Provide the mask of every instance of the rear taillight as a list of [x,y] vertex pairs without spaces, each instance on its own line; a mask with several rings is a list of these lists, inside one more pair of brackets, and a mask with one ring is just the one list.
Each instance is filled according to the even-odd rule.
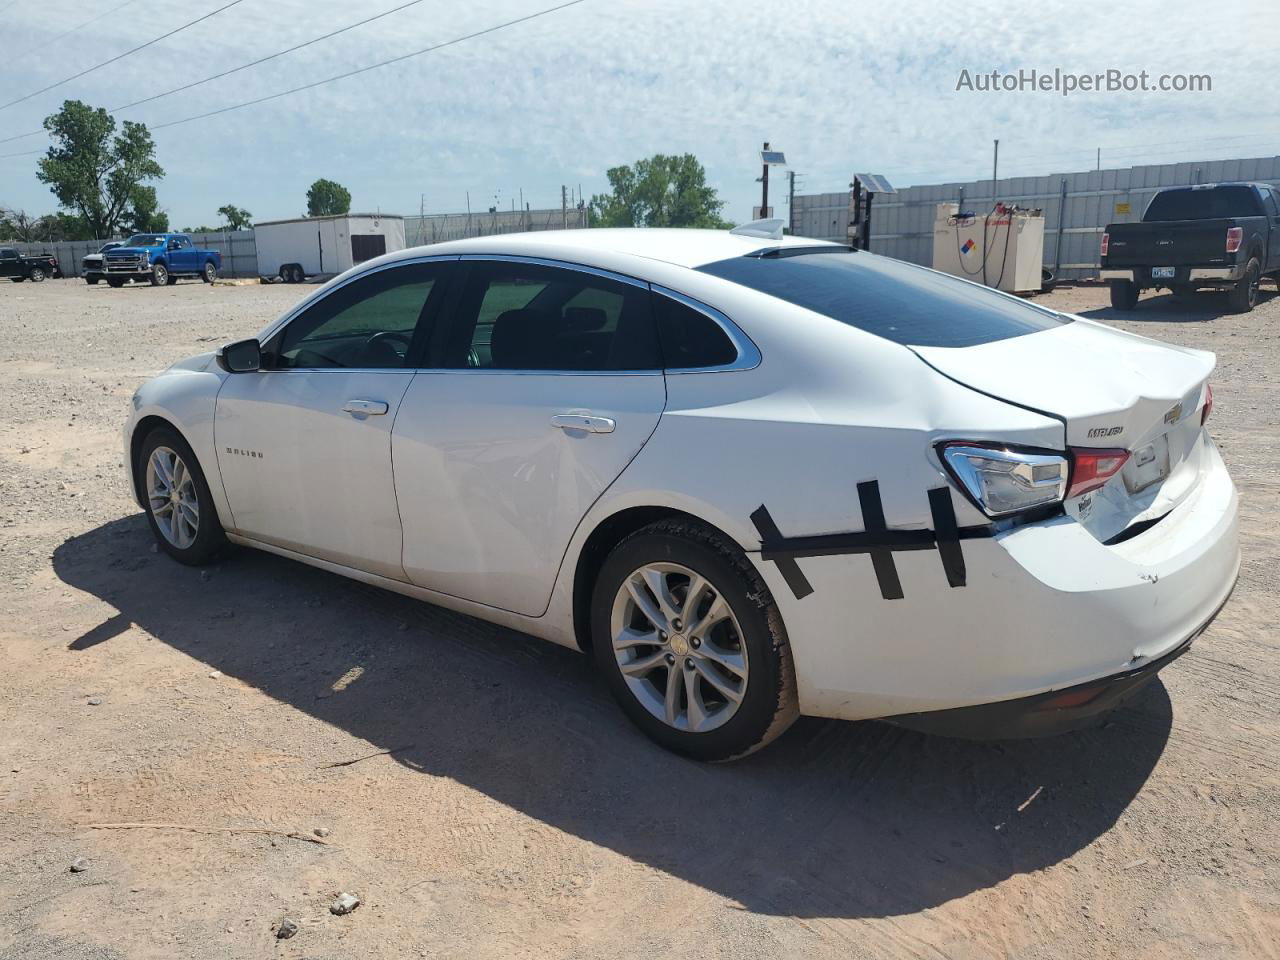
[[1212,389],[1210,384],[1206,383],[1205,388],[1205,398],[1202,410],[1201,424],[1203,426],[1212,412],[1214,399]]
[[1109,243],[1109,233],[1105,232],[1101,236],[1100,251],[1100,255],[1104,257],[1108,255]]
[[1059,454],[1008,447],[987,446],[980,442],[951,441],[941,445],[939,453],[950,474],[975,503],[991,518],[1004,517],[1030,510],[1060,504],[1067,486],[1069,467],[1067,460]]
[[1226,236],[1226,244],[1225,249],[1227,253],[1235,253],[1240,249],[1243,238],[1243,228],[1236,226],[1228,228]]
[[1072,464],[1067,498],[1073,498],[1100,488],[1117,473],[1122,469],[1129,456],[1129,451],[1118,449],[1070,448]]

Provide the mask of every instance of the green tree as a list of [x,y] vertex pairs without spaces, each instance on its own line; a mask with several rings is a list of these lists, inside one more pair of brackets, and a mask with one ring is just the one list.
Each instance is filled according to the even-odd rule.
[[116,121],[102,108],[95,109],[80,101],[67,100],[58,112],[46,118],[43,125],[55,141],[38,164],[37,177],[50,186],[61,206],[83,218],[97,239],[110,236],[131,220],[141,198],[144,206],[148,198],[139,196],[140,187],[151,191],[152,214],[154,210],[154,188],[143,187],[144,181],[160,179],[165,173],[156,160],[154,143],[145,125],[126,120],[116,133]]
[[231,203],[218,208],[217,213],[224,218],[230,230],[242,230],[251,227],[252,214],[246,209],[237,207]]
[[315,181],[307,191],[307,215],[311,217],[346,214],[350,211],[351,196],[348,190],[336,182],[322,178]]
[[167,232],[169,228],[168,214],[159,210],[155,189],[149,186],[139,186],[134,191],[129,209],[123,218],[123,224],[129,231],[137,233],[150,232]]
[[705,169],[694,155],[686,154],[680,156],[657,154],[652,157],[607,170],[612,193],[594,195],[590,203],[592,226],[607,227],[623,226],[724,228],[731,226],[718,215],[726,203],[718,197],[715,189],[707,185]]

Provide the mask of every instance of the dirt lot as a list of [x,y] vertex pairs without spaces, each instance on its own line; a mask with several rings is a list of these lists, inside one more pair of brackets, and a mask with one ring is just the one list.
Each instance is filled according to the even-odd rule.
[[[175,359],[254,332],[305,291],[293,286],[90,287],[71,280],[0,286],[0,643],[7,661],[0,688],[0,958],[298,958],[723,956],[728,957],[1275,957],[1280,954],[1280,635],[1280,297],[1241,318],[1210,294],[1187,306],[1153,295],[1120,321],[1097,289],[1063,289],[1045,300],[1157,338],[1218,351],[1213,427],[1241,491],[1244,566],[1233,601],[1192,651],[1100,730],[1051,741],[976,745],[921,736],[885,726],[804,720],[764,754],[731,766],[701,766],[661,752],[630,728],[580,655],[271,556],[241,550],[203,574],[159,556],[121,477],[119,431],[133,388]],[[339,891],[357,893],[363,905],[341,918],[326,909]],[[285,917],[301,928],[292,940],[275,939]]]

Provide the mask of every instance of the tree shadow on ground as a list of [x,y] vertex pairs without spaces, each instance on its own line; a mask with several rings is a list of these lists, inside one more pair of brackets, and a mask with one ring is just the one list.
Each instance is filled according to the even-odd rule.
[[[54,551],[54,570],[65,583],[102,599],[120,612],[69,644],[67,656],[104,656],[102,646],[134,622],[160,641],[382,749],[401,748],[394,757],[408,767],[455,780],[557,828],[737,901],[750,911],[793,916],[875,917],[912,913],[1064,860],[1108,830],[1137,794],[1162,754],[1171,724],[1171,703],[1158,680],[1098,729],[1049,740],[979,744],[920,735],[883,724],[802,720],[768,750],[733,765],[702,765],[665,753],[633,730],[613,704],[586,657],[501,628],[266,554],[239,549],[213,569],[209,578],[151,551],[151,535],[139,514],[73,537]],[[364,672],[346,686],[334,683],[358,665]],[[431,817],[429,791],[424,781],[423,817]]]

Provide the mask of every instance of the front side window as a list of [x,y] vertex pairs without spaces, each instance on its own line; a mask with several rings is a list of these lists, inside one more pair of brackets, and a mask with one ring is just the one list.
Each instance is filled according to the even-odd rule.
[[443,366],[447,368],[510,370],[601,371],[654,370],[662,368],[647,290],[624,282],[573,269],[515,262],[479,261],[470,265],[471,274],[452,329],[444,346]]
[[273,369],[345,368],[350,369],[392,369],[405,367],[429,299],[441,275],[441,264],[413,264],[378,271],[342,286],[292,320],[266,350]]
[[754,289],[905,346],[965,347],[1038,332],[1072,322],[1067,317],[973,283],[898,260],[859,251],[831,248],[830,252],[812,252],[783,256],[741,256],[705,265],[699,270]]

